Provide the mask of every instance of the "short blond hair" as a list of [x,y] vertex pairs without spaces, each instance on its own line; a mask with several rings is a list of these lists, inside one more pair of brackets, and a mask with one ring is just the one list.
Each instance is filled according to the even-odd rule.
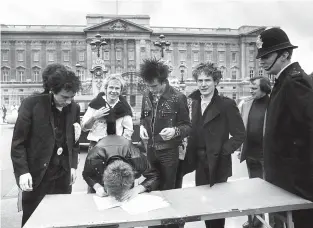
[[122,91],[126,83],[126,82],[122,76],[123,75],[116,73],[118,74],[111,74],[107,76],[104,80],[104,84],[103,85],[104,89],[106,89],[110,81],[115,80],[119,81],[121,84],[121,91]]

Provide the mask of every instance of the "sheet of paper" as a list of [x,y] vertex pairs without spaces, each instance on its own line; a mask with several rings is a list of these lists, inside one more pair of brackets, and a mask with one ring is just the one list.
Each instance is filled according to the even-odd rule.
[[116,200],[114,199],[116,198],[110,197],[105,197],[93,196],[94,201],[98,209],[99,210],[103,210],[120,206],[121,204],[122,203]]
[[162,208],[167,207],[170,205],[163,197],[157,196],[151,194],[145,193],[143,193],[128,201],[122,203],[121,208],[130,214],[134,215]]

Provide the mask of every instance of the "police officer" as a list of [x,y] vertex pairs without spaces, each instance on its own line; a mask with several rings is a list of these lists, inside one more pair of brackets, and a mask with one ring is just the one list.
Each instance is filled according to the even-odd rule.
[[[275,82],[268,105],[265,125],[264,146],[264,162],[265,180],[292,193],[309,200],[313,201],[313,94],[311,78],[303,71],[298,62],[292,62],[291,59],[293,51],[297,46],[292,45],[286,33],[281,28],[271,28],[263,31],[258,37],[256,43],[258,50],[256,58],[260,59],[260,63],[267,73],[275,76]],[[293,212],[293,219],[295,228],[313,227],[313,219],[312,221],[313,209],[308,210],[299,210]],[[277,223],[272,227],[282,227]]]

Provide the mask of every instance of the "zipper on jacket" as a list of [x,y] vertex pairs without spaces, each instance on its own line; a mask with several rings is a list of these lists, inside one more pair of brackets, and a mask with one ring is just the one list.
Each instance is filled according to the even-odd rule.
[[[152,137],[152,147],[154,148],[155,143],[154,138],[155,123],[156,121],[155,122],[156,118],[158,105],[161,98],[161,95],[159,99],[158,99],[154,113],[153,120],[151,121]],[[153,105],[153,102],[150,101],[152,105]]]

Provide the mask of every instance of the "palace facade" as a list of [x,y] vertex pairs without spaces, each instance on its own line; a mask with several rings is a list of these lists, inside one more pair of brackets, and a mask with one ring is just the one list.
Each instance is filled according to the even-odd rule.
[[[160,48],[153,45],[162,33],[165,37],[165,40],[170,42],[170,46],[164,50],[164,59],[172,68],[171,77],[186,82],[186,94],[196,87],[192,79],[192,70],[199,62],[210,61],[216,64],[221,70],[224,78],[218,86],[219,92],[234,99],[248,95],[247,79],[254,76],[264,74],[255,58],[257,52],[255,43],[257,36],[266,28],[258,26],[242,26],[236,29],[226,28],[198,28],[176,27],[158,27],[150,26],[150,17],[146,15],[86,15],[86,25],[1,25],[1,103],[7,106],[19,105],[22,99],[36,91],[40,92],[42,88],[41,73],[46,66],[51,63],[61,63],[77,72],[85,87],[94,79],[90,71],[97,58],[97,53],[93,51],[90,43],[94,38],[96,34],[100,34],[105,39],[107,44],[100,52],[100,58],[103,62],[108,73],[138,72],[140,64],[144,58],[153,56],[160,58]],[[137,96],[132,103],[136,106],[141,98]],[[87,92],[85,96],[86,100],[95,95]],[[79,99],[85,97],[83,92]]]

